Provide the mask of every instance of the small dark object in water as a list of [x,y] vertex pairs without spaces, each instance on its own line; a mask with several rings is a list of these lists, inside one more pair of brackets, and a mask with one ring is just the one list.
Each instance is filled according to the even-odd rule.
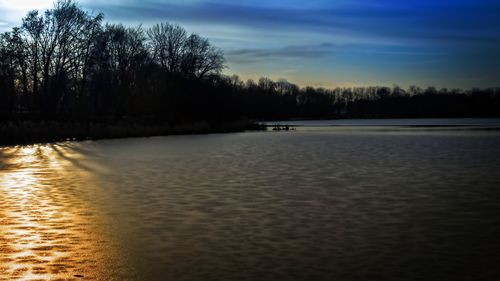
[[74,275],[74,277],[82,278],[85,276],[81,275],[77,274],[78,275]]
[[274,126],[272,130],[274,131],[278,131],[285,130],[283,131],[295,130],[294,128],[289,126],[290,125],[281,125],[278,124],[274,125]]

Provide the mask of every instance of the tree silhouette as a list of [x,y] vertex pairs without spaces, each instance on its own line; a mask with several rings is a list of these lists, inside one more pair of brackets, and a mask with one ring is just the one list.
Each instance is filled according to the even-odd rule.
[[222,74],[225,64],[223,52],[198,34],[189,34],[180,26],[166,22],[156,24],[149,28],[125,26],[121,24],[104,24],[104,15],[87,13],[74,0],[59,0],[46,12],[31,11],[23,18],[20,26],[0,35],[0,121],[28,120],[39,121],[112,123],[117,122],[167,123],[173,126],[180,123],[205,121],[214,124],[243,119],[336,118],[443,117],[474,116],[500,116],[500,88],[463,90],[410,87],[406,90],[399,87],[364,87],[328,89],[308,87],[302,88],[284,79],[274,81],[265,77],[244,82],[237,75],[229,76]]

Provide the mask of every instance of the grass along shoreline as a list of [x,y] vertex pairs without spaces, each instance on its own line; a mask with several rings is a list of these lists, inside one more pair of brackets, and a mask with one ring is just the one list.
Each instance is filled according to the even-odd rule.
[[39,122],[24,121],[0,123],[0,145],[9,145],[30,144],[44,142],[71,141],[105,139],[160,136],[190,134],[226,133],[233,132],[240,132],[250,130],[265,130],[266,126],[254,121],[246,120],[240,120],[228,122],[209,122],[205,121],[173,124],[164,123],[154,124],[145,124],[138,122],[119,122],[111,124],[102,123],[62,122],[51,121]]

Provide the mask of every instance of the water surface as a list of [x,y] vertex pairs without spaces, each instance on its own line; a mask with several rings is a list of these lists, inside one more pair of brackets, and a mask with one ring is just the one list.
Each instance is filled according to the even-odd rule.
[[326,120],[308,120],[286,121],[278,121],[266,122],[271,125],[276,124],[286,124],[301,127],[330,127],[339,126],[348,127],[352,126],[361,127],[369,127],[373,126],[377,127],[384,126],[394,127],[400,129],[403,127],[469,127],[492,128],[500,128],[500,118],[414,118],[396,119],[392,118],[390,119],[348,119]]
[[341,130],[334,128],[311,130],[182,136],[76,142],[4,147],[0,149],[0,279],[8,280],[269,280],[495,280],[499,278],[500,241],[500,132],[496,130],[459,130],[386,127],[367,130]]

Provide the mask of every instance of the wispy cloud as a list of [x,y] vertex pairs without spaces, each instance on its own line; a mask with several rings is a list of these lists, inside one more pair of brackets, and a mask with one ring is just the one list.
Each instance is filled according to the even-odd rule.
[[333,5],[325,1],[323,6],[300,7],[287,5],[254,4],[239,4],[222,1],[193,1],[181,4],[173,1],[129,1],[121,4],[98,1],[88,4],[97,9],[104,10],[110,19],[125,19],[137,21],[154,21],[165,20],[203,24],[215,24],[237,26],[265,31],[270,29],[288,32],[306,31],[327,36],[331,34],[342,34],[362,38],[367,36],[390,40],[405,40],[409,42],[451,42],[466,41],[483,42],[499,36],[499,21],[497,17],[500,10],[500,5],[487,1],[474,3],[469,1],[457,1],[453,3],[438,4],[427,1],[416,2],[411,4],[385,0],[373,5],[373,1],[352,1],[342,5]]
[[[90,11],[103,11],[107,21],[129,24],[143,23],[146,27],[153,23],[168,21],[181,24],[191,32],[197,32],[207,37],[218,46],[224,49],[228,62],[233,69],[247,73],[280,73],[287,69],[294,69],[293,77],[309,77],[311,73],[340,77],[345,73],[346,80],[356,76],[395,82],[419,77],[420,81],[442,81],[441,85],[445,86],[456,82],[459,77],[489,77],[480,85],[469,82],[471,86],[485,86],[498,85],[494,78],[500,76],[498,47],[500,43],[500,2],[496,0],[338,0],[334,1],[328,0],[249,0],[243,1],[223,0],[132,0],[80,0],[81,6]],[[22,15],[14,14],[12,9],[18,1],[0,0],[0,31],[5,31],[20,23]]]
[[288,46],[281,48],[269,48],[265,49],[261,48],[248,49],[248,48],[232,50],[226,52],[227,56],[232,63],[253,63],[272,60],[276,61],[281,60],[308,59],[318,59],[327,56],[333,52],[334,45],[329,43],[325,43],[318,45]]

